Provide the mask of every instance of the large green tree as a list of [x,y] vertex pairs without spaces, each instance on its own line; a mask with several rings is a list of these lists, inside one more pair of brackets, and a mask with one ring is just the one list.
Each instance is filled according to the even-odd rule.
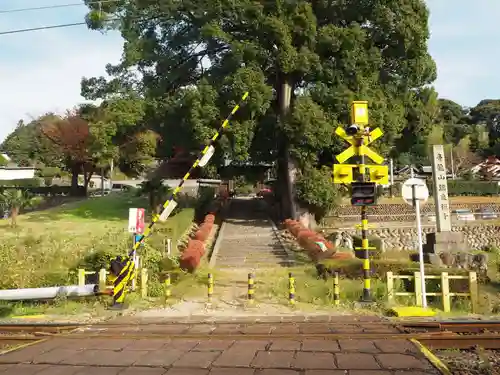
[[44,137],[41,131],[43,124],[60,118],[53,113],[48,113],[37,118],[26,124],[23,120],[19,121],[14,131],[7,136],[0,147],[1,151],[7,153],[13,161],[21,166],[33,166],[42,167],[46,166],[55,167],[62,167],[64,163],[63,156],[58,150],[54,148],[51,142]]
[[[486,99],[481,101],[474,107],[469,110],[470,121],[476,128],[474,136],[474,140],[478,140],[475,142],[480,142],[481,134],[485,129],[488,133],[489,148],[481,150],[485,155],[495,155],[500,156],[500,100]],[[484,135],[483,138],[483,148],[484,146]]]
[[86,1],[91,9],[87,20],[93,29],[118,28],[125,40],[123,57],[120,65],[107,67],[112,79],[94,78],[84,80],[81,91],[89,97],[106,97],[136,89],[153,110],[151,127],[177,130],[169,135],[172,143],[199,144],[217,126],[220,116],[228,110],[245,91],[250,91],[250,101],[235,117],[225,139],[221,143],[223,150],[232,160],[253,159],[278,160],[278,179],[287,196],[293,191],[288,184],[290,161],[294,161],[300,172],[319,165],[318,155],[340,151],[341,143],[332,137],[335,126],[349,122],[349,103],[353,100],[369,100],[372,126],[380,126],[386,132],[379,151],[387,153],[406,125],[406,106],[413,92],[435,80],[436,67],[427,50],[429,13],[423,0],[292,1],[216,0],[210,2],[167,0],[124,0],[106,3]]

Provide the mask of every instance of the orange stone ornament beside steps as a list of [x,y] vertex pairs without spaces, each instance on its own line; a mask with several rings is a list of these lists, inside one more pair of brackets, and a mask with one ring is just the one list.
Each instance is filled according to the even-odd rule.
[[354,258],[354,254],[345,252],[346,253],[337,252],[333,243],[327,240],[320,234],[312,230],[306,228],[299,222],[295,220],[287,219],[284,223],[287,229],[296,239],[299,244],[308,254],[311,259],[315,261],[327,259],[350,259]]

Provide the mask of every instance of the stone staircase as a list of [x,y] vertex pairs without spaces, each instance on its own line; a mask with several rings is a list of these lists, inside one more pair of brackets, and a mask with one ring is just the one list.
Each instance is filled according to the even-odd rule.
[[265,202],[259,199],[245,198],[236,198],[231,201],[226,218],[219,248],[216,263],[216,268],[228,268],[251,269],[274,267],[281,266],[286,267],[294,262],[289,258],[287,253],[281,245],[273,229],[272,224],[267,215]]

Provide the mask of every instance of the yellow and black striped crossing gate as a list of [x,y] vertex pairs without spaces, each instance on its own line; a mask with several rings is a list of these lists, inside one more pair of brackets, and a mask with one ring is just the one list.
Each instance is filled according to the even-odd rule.
[[[347,149],[335,157],[339,163],[333,165],[333,183],[351,185],[351,205],[361,206],[361,235],[362,241],[361,246],[354,250],[361,250],[363,255],[363,291],[362,302],[372,302],[369,249],[373,249],[369,246],[368,233],[368,220],[366,206],[376,204],[376,184],[388,185],[388,165],[381,165],[384,161],[383,157],[368,147],[374,141],[383,136],[383,131],[379,128],[371,130],[369,126],[368,107],[368,101],[353,101],[351,107],[351,124],[345,129],[339,126],[335,133],[350,145]],[[342,164],[354,156],[358,157],[358,164]],[[367,157],[377,164],[369,165],[365,163]]]
[[115,308],[122,308],[126,290],[127,283],[131,280],[134,275],[135,271],[134,255],[138,248],[143,244],[145,240],[151,233],[153,227],[159,221],[166,221],[177,205],[175,198],[178,193],[182,190],[183,186],[186,181],[197,167],[204,167],[213,155],[215,150],[214,143],[228,126],[231,119],[247,99],[250,92],[245,92],[240,101],[233,109],[210,140],[207,145],[199,154],[196,160],[163,205],[163,210],[161,214],[153,216],[150,224],[145,229],[143,234],[138,236],[131,250],[130,250],[128,259],[122,270],[115,274],[117,277],[114,282],[113,297]]

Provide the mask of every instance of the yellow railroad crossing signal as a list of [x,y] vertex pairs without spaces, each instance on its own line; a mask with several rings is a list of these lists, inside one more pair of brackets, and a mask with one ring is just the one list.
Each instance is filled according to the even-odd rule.
[[[351,184],[354,180],[354,169],[356,169],[360,166],[352,164],[334,164],[333,169],[333,182],[339,184]],[[382,165],[365,165],[365,168],[368,169],[370,177],[370,182],[374,182],[381,185],[386,185],[389,183],[388,170],[388,166]]]
[[336,129],[336,134],[342,138],[351,145],[349,148],[338,155],[336,157],[339,163],[343,163],[352,157],[356,155],[363,155],[368,157],[376,163],[379,164],[383,163],[384,158],[369,148],[367,146],[383,135],[382,129],[378,128],[373,130],[367,135],[363,137],[363,143],[360,147],[356,145],[356,139],[352,136],[347,135],[345,131],[341,126]]
[[353,101],[351,107],[351,120],[353,124],[364,125],[368,125],[369,121],[368,120],[368,102],[366,101]]
[[381,185],[385,185],[389,184],[389,170],[388,166],[384,165],[368,165],[367,167],[369,171],[370,178],[370,182],[374,182]]
[[350,184],[353,180],[353,169],[358,167],[356,166],[358,165],[342,164],[334,164],[333,173],[333,177],[334,183],[341,184]]

